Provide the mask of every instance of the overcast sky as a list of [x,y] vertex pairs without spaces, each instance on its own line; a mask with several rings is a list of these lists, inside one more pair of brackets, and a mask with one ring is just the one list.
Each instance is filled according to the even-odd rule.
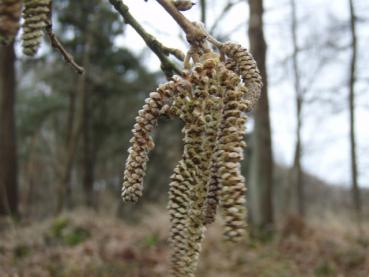
[[[299,23],[299,47],[311,46],[301,54],[300,59],[303,86],[308,87],[307,97],[310,101],[304,108],[304,125],[303,134],[304,148],[303,165],[306,170],[334,184],[349,185],[350,176],[349,165],[349,121],[347,97],[348,93],[346,86],[348,77],[350,51],[335,53],[325,46],[330,40],[342,46],[348,45],[349,41],[348,29],[344,27],[348,20],[348,0],[297,0]],[[290,17],[289,0],[265,0],[265,30],[268,47],[268,58],[269,90],[273,137],[273,150],[276,161],[289,166],[292,162],[295,137],[294,132],[296,123],[295,116],[293,81],[289,63],[285,62],[291,53]],[[359,24],[359,74],[360,81],[357,87],[357,132],[359,161],[360,185],[369,186],[369,173],[367,169],[369,165],[369,78],[367,62],[369,58],[368,46],[369,42],[369,21]],[[129,6],[132,13],[145,27],[150,32],[160,39],[164,44],[186,51],[187,47],[180,30],[169,15],[154,1],[125,0],[125,3]],[[229,36],[233,40],[248,46],[247,29],[248,6],[246,0],[235,6],[224,20],[218,22],[219,28],[215,30],[215,35]],[[118,45],[127,45],[130,49],[134,48],[137,53],[145,55],[148,67],[153,70],[158,70],[160,65],[156,57],[147,51],[142,39],[128,26],[125,36],[117,40]],[[210,1],[208,12],[208,26],[212,26],[222,10],[226,0]],[[369,0],[356,0],[359,17],[369,14]],[[185,14],[189,19],[195,21],[199,20],[199,9],[197,5]],[[324,57],[327,61],[324,66],[320,66],[320,62]]]

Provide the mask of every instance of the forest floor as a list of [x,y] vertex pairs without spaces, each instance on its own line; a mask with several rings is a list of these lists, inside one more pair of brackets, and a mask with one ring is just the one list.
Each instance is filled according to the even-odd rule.
[[[129,224],[115,218],[84,211],[65,214],[57,218],[31,224],[16,226],[0,233],[0,276],[71,276],[108,277],[112,276],[143,277],[168,276],[169,253],[168,236],[168,221],[165,211],[151,209],[151,213],[144,218],[137,224]],[[359,238],[344,228],[324,226],[311,223],[307,225],[298,220],[291,219],[274,237],[264,241],[252,240],[232,246],[222,241],[222,227],[218,221],[208,230],[197,275],[203,277],[271,277],[326,276],[369,277],[369,236]]]

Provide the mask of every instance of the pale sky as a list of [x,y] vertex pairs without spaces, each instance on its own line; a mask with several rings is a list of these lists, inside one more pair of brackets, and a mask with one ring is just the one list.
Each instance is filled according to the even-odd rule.
[[[349,41],[348,29],[336,29],[340,24],[345,25],[348,19],[348,0],[297,0],[299,23],[299,46],[310,44],[312,48],[300,56],[302,83],[310,87],[306,96],[310,99],[322,99],[306,104],[304,111],[304,120],[303,139],[305,148],[303,163],[304,169],[331,183],[345,185],[349,185],[350,176],[349,165],[349,136],[347,92],[348,67],[349,51],[344,51],[338,55],[332,56],[332,52],[318,45],[324,45],[329,39],[342,45],[347,45]],[[292,162],[295,137],[295,110],[293,84],[289,67],[282,62],[291,54],[291,38],[289,26],[289,0],[265,0],[265,31],[268,48],[268,57],[269,91],[273,136],[273,148],[275,160],[289,166]],[[360,81],[357,87],[357,125],[356,123],[359,163],[360,185],[369,186],[369,173],[367,169],[369,165],[369,92],[369,77],[367,65],[369,53],[364,51],[369,42],[368,22],[359,24],[359,78],[367,81]],[[142,24],[149,31],[167,46],[176,47],[184,51],[187,49],[187,45],[180,37],[181,32],[173,20],[155,1],[126,0],[125,2],[130,8],[131,12]],[[232,40],[248,46],[247,29],[248,6],[246,0],[235,6],[224,20],[219,22],[216,34],[229,35]],[[129,26],[125,35],[117,40],[118,45],[125,45],[139,53],[144,52],[147,58],[147,66],[153,70],[159,70],[159,61],[146,48],[144,42]],[[208,6],[208,27],[212,25],[220,13],[226,1],[222,0]],[[359,16],[369,14],[369,1],[359,0],[356,5]],[[189,20],[199,21],[199,9],[196,5],[192,10],[185,13]],[[328,56],[329,62],[325,67],[317,66],[322,57]]]

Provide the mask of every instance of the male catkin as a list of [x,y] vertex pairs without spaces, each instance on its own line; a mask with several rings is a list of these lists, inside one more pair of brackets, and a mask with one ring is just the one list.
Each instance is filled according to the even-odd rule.
[[51,0],[24,0],[24,5],[23,16],[24,20],[22,40],[23,54],[30,56],[34,56],[37,52],[40,46],[44,31],[48,24],[50,20],[50,16]]
[[13,39],[16,35],[20,25],[20,20],[22,5],[22,1],[18,0],[2,0],[0,3],[0,44],[8,45]]
[[[175,168],[169,186],[169,201],[168,206],[170,221],[170,243],[172,248],[171,265],[171,275],[177,277],[190,277],[195,275],[206,227],[214,221],[218,205],[224,220],[224,238],[235,243],[244,237],[246,225],[246,188],[244,178],[241,174],[240,163],[243,157],[245,126],[247,118],[246,112],[251,111],[259,97],[262,84],[260,74],[252,57],[245,48],[233,43],[222,44],[219,48],[221,56],[208,48],[204,42],[191,48],[186,59],[186,69],[181,76],[174,76],[172,81],[160,86],[158,90],[150,95],[136,119],[124,176],[122,193],[124,201],[137,201],[142,194],[144,174],[149,151],[154,147],[150,134],[153,130],[159,116],[164,113],[171,117],[176,117],[183,121],[184,146],[182,158]],[[192,58],[194,65],[189,64]]]

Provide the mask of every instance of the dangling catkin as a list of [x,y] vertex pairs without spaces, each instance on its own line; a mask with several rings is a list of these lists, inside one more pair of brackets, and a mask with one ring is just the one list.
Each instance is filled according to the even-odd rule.
[[206,128],[206,139],[208,143],[210,155],[210,159],[209,177],[207,183],[207,194],[204,206],[203,216],[204,224],[208,225],[214,222],[219,200],[219,179],[218,175],[219,167],[216,156],[218,144],[219,130],[223,106],[223,93],[224,89],[220,86],[219,79],[219,64],[218,64],[215,77],[211,79],[209,91],[209,98],[208,102],[209,104],[206,109],[207,113],[206,120],[207,125]]
[[240,166],[240,162],[243,158],[243,149],[246,145],[243,139],[245,131],[246,116],[239,104],[242,100],[243,92],[239,85],[240,81],[238,75],[226,69],[222,78],[222,84],[225,89],[223,116],[220,128],[219,144],[217,156],[219,165],[219,175],[221,190],[219,195],[225,224],[225,230],[224,234],[226,239],[233,242],[240,240],[244,236],[246,224],[245,222],[246,216],[246,190],[244,178],[241,174]]
[[21,15],[22,1],[18,0],[1,0],[0,3],[0,44],[8,45],[13,39],[16,35],[19,28],[20,17]]
[[[254,59],[247,49],[238,44],[231,42],[227,42],[222,45],[221,49],[229,58],[233,60],[237,67],[235,72],[241,76],[245,85],[248,89],[247,93],[245,96],[245,100],[249,102],[249,108],[247,112],[251,111],[255,106],[259,99],[261,94],[262,82],[261,76]],[[228,61],[228,66],[231,70],[235,70],[234,64]]]
[[136,123],[132,131],[133,137],[130,141],[133,145],[128,149],[129,155],[126,164],[124,175],[122,190],[122,197],[124,201],[136,202],[142,195],[143,185],[143,179],[145,174],[146,164],[148,160],[148,154],[154,147],[154,143],[150,135],[156,124],[162,108],[173,94],[178,83],[171,81],[159,87],[156,92],[152,92],[149,97],[145,100],[145,104],[138,114],[139,114],[136,118]]
[[24,20],[22,40],[23,54],[30,56],[34,56],[37,52],[40,46],[43,35],[44,30],[47,26],[50,19],[50,14],[51,0],[24,0],[24,5],[23,16]]
[[[201,244],[204,237],[206,226],[214,221],[218,205],[224,220],[224,235],[227,240],[233,242],[239,241],[244,237],[246,225],[246,188],[244,178],[241,174],[241,161],[243,157],[245,126],[247,118],[246,113],[252,110],[259,96],[262,84],[260,75],[252,56],[242,46],[232,43],[221,44],[222,58],[202,43],[191,47],[187,56],[186,69],[181,76],[174,76],[173,80],[163,85],[146,100],[146,104],[137,117],[125,170],[122,195],[125,201],[137,201],[142,194],[145,169],[149,151],[154,147],[150,134],[156,124],[158,116],[162,113],[179,118],[183,121],[184,147],[182,158],[177,165],[170,179],[169,192],[170,242],[172,250],[171,261],[171,277],[191,277],[195,275],[201,249]],[[189,62],[190,58],[195,64],[191,67]]]

